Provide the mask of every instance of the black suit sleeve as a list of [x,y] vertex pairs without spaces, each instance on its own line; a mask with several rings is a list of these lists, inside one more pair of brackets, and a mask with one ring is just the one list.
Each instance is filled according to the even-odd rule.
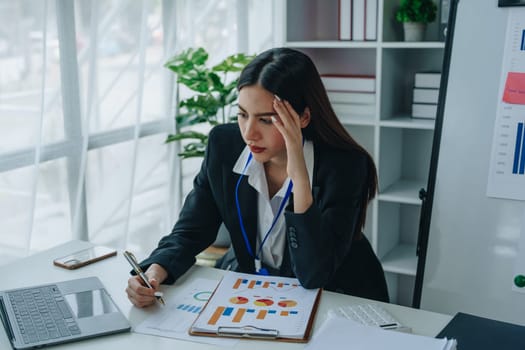
[[189,269],[195,262],[195,256],[214,242],[216,238],[219,226],[222,221],[210,184],[210,173],[209,166],[213,148],[211,135],[201,168],[194,180],[193,188],[186,198],[178,220],[170,234],[162,238],[157,247],[146,260],[141,263],[142,268],[146,269],[149,265],[156,263],[164,267],[168,273],[168,277],[163,283],[172,283]]
[[366,191],[367,159],[364,155],[357,152],[349,153],[345,158],[326,154],[320,156],[328,158],[322,161],[317,174],[318,178],[317,187],[314,183],[314,201],[312,205],[305,213],[297,214],[290,210],[285,213],[287,229],[287,237],[293,272],[305,288],[325,287],[333,278],[349,254],[354,234],[358,229],[358,220],[361,209],[362,198]]

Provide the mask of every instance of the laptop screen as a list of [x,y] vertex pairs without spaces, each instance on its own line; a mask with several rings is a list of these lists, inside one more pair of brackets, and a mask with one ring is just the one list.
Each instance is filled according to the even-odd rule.
[[118,312],[114,304],[104,289],[96,289],[98,290],[85,291],[69,294],[64,296],[71,308],[71,310],[77,318],[81,318],[97,316],[110,313]]

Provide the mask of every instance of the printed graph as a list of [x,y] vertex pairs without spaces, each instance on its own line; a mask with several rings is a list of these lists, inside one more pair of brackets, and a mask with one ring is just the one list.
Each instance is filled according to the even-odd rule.
[[231,298],[230,297],[229,301],[234,304],[244,304],[248,303],[249,299],[245,297],[241,296],[236,296]]
[[185,311],[191,313],[198,313],[200,312],[202,308],[201,306],[186,304],[180,304],[175,308],[178,310]]
[[519,121],[516,128],[516,140],[514,150],[513,162],[512,173],[517,174],[523,175],[525,172],[525,146],[524,123]]
[[300,285],[293,283],[283,282],[269,281],[265,281],[254,279],[246,279],[238,278],[234,283],[232,288],[235,290],[258,289],[259,288],[265,289],[270,288],[274,290],[281,291],[287,291],[298,287]]
[[226,320],[235,324],[242,322],[244,320],[249,322],[251,320],[264,320],[268,318],[281,319],[284,317],[295,316],[299,314],[299,312],[295,310],[289,310],[263,309],[258,309],[250,308],[217,306],[206,323],[209,325],[215,325],[222,320]]
[[297,302],[294,300],[283,300],[278,302],[278,305],[281,307],[287,308],[288,307],[293,307],[297,306]]
[[211,291],[200,291],[193,294],[193,299],[197,300],[198,301],[204,301],[202,302],[208,301],[212,293]]
[[232,272],[226,273],[210,299],[192,326],[192,331],[217,333],[223,327],[231,327],[241,329],[247,326],[252,326],[264,329],[279,330],[280,335],[292,335],[301,337],[305,332],[314,305],[320,290],[307,290],[301,287],[297,279],[273,276],[261,276]]
[[254,305],[259,306],[270,306],[274,304],[273,300],[269,299],[257,299],[254,301]]
[[487,186],[487,196],[492,197],[519,200],[525,200],[525,63],[525,21],[521,13],[510,11],[507,26],[501,72],[499,94],[501,99],[498,104],[492,144],[490,165]]

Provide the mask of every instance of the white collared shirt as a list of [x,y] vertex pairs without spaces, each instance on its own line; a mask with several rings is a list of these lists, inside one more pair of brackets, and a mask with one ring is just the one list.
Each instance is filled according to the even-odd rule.
[[[257,207],[258,213],[256,249],[255,253],[265,264],[278,270],[282,263],[284,252],[286,226],[285,228],[284,210],[276,221],[275,225],[262,248],[262,255],[259,251],[260,245],[270,227],[285,195],[291,178],[286,179],[281,187],[272,199],[269,198],[267,182],[263,164],[258,162],[253,158],[243,174],[248,177],[248,182],[258,193],[258,198]],[[314,160],[313,143],[310,141],[305,141],[303,148],[303,152],[310,181],[312,183]],[[248,146],[246,146],[240,155],[233,168],[233,172],[242,174],[250,153]]]

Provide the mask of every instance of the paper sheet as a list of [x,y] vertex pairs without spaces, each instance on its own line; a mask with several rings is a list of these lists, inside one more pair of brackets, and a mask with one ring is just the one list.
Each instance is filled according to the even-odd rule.
[[220,327],[228,327],[240,329],[248,325],[267,330],[278,330],[279,337],[303,339],[319,289],[310,290],[304,289],[295,278],[289,278],[270,276],[261,276],[229,272],[224,277],[205,309],[192,327],[193,331],[216,333]]
[[225,338],[214,338],[190,336],[188,333],[189,328],[199,314],[215,288],[218,282],[214,280],[198,278],[186,287],[180,289],[166,299],[166,307],[162,307],[136,327],[132,331],[139,333],[191,341],[216,345],[231,346],[235,345],[239,341]]
[[509,14],[505,43],[498,104],[493,136],[491,158],[487,188],[487,196],[494,197],[521,200],[525,200],[525,8],[513,7]]
[[334,350],[340,349],[365,350],[401,349],[406,350],[450,350],[455,349],[456,344],[455,340],[439,339],[424,336],[381,329],[377,327],[362,325],[352,320],[337,316],[329,316],[318,330],[313,335],[305,350],[329,349]]

